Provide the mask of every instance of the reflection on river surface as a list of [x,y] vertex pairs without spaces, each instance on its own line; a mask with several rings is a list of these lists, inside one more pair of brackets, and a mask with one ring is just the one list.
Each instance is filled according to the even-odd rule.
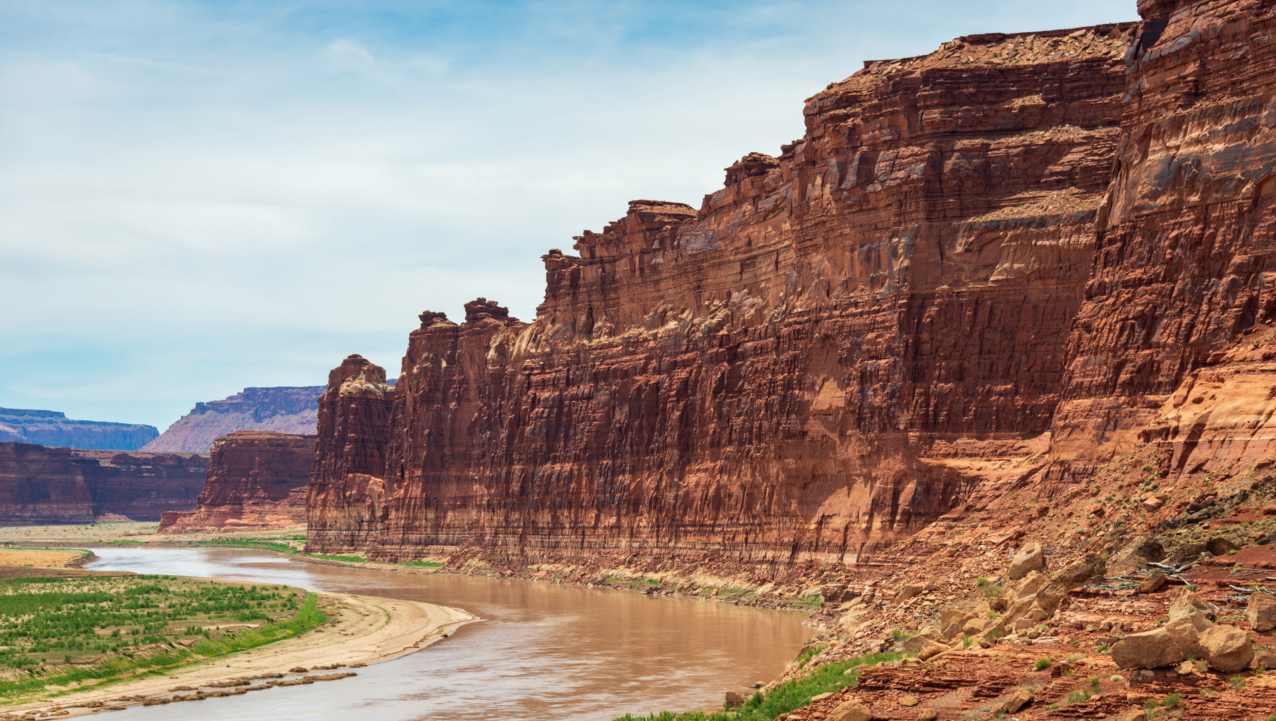
[[812,632],[801,624],[804,615],[693,600],[537,582],[437,574],[421,575],[302,563],[268,552],[213,549],[105,549],[94,550],[101,559],[88,568],[282,583],[317,590],[414,600],[459,607],[485,620],[461,628],[453,637],[415,654],[359,670],[359,677],[334,683],[273,689],[249,695],[170,706],[137,707],[111,714],[110,719],[169,719],[177,712],[183,719],[240,721],[297,719],[454,720],[609,720],[624,714],[716,707],[726,692],[777,676]]

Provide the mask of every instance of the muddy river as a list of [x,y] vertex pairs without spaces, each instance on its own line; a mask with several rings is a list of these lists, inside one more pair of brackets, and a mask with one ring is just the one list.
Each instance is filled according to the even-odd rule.
[[[626,713],[719,708],[725,692],[775,678],[813,632],[801,624],[805,615],[692,600],[536,582],[435,574],[419,575],[301,563],[269,552],[211,549],[106,549],[94,549],[100,559],[88,568],[290,584],[310,589],[423,601],[461,608],[484,620],[460,628],[451,638],[400,659],[359,669],[359,677],[334,683],[271,689],[266,692],[181,705],[182,719],[235,721],[300,719],[447,720],[608,721]],[[172,706],[137,707],[109,715],[111,719],[172,719]]]

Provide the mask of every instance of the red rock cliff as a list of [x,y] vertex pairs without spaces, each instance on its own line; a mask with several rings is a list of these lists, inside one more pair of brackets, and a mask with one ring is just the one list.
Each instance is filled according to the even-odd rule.
[[396,390],[386,383],[386,371],[358,355],[351,355],[330,373],[327,389],[319,398],[318,444],[311,472],[308,502],[308,537],[313,534],[323,539],[317,548],[361,548],[367,546],[376,527],[383,490],[392,407]]
[[194,511],[177,511],[164,513],[159,531],[173,533],[282,528],[305,524],[310,471],[314,460],[316,436],[293,435],[256,431],[239,431],[217,439],[211,450],[206,480]]
[[[1276,59],[1276,5],[1255,0],[1188,2],[1145,0],[1138,6],[1145,20],[1127,54],[1129,72],[1115,169],[1097,219],[1098,241],[1093,268],[1069,344],[1063,401],[1054,424],[1055,478],[1077,480],[1114,453],[1126,451],[1139,439],[1174,438],[1179,445],[1173,461],[1175,473],[1189,467],[1182,443],[1217,442],[1199,449],[1196,462],[1213,470],[1240,460],[1254,461],[1273,449],[1262,411],[1270,402],[1261,352],[1252,358],[1259,366],[1241,368],[1231,350],[1246,335],[1276,321]],[[1245,351],[1259,348],[1262,334],[1245,338]],[[1230,402],[1198,404],[1227,396]]]
[[197,454],[180,454],[76,450],[15,443],[0,443],[0,524],[88,523],[101,516],[117,515],[140,521],[157,521],[165,511],[186,510],[194,507],[208,464],[208,457]]
[[[969,467],[1038,454],[1060,398],[1070,324],[1083,301],[1094,245],[1094,221],[1106,191],[1119,133],[1131,25],[1032,34],[975,36],[954,40],[929,56],[875,63],[806,102],[806,134],[776,157],[752,153],[727,170],[726,187],[706,197],[699,210],[678,203],[635,201],[617,223],[575,239],[578,255],[546,254],[547,296],[532,324],[520,323],[488,300],[467,304],[464,325],[429,312],[411,335],[394,399],[383,466],[376,443],[354,446],[342,427],[382,428],[370,419],[390,402],[382,395],[321,410],[319,447],[310,507],[312,549],[372,548],[385,557],[411,557],[430,547],[476,544],[507,554],[658,550],[670,554],[714,553],[754,561],[843,560],[923,526],[969,499],[979,479]],[[319,471],[323,458],[374,458],[359,471]]]

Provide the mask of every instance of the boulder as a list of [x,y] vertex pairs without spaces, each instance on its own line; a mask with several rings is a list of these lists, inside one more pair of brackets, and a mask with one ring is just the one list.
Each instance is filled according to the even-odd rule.
[[918,721],[937,721],[938,715],[936,711],[932,709],[920,709],[917,717]]
[[925,592],[925,584],[908,584],[901,587],[898,591],[893,602],[895,604],[901,604]]
[[826,721],[872,721],[873,715],[871,711],[863,704],[857,700],[851,699],[844,702],[838,706],[826,717]]
[[987,626],[988,622],[986,618],[972,618],[962,627],[961,634],[967,636],[976,636],[984,632]]
[[1108,572],[1114,575],[1122,575],[1129,572],[1142,569],[1150,561],[1162,561],[1165,557],[1165,549],[1155,536],[1149,535],[1141,535],[1133,538],[1119,547],[1110,557],[1108,563]]
[[1205,659],[1208,655],[1208,651],[1200,642],[1200,635],[1214,625],[1199,612],[1186,615],[1181,615],[1168,622],[1164,627],[1186,658]]
[[1240,629],[1230,625],[1218,624],[1201,633],[1200,643],[1208,650],[1209,666],[1224,673],[1236,673],[1248,668],[1254,657],[1254,651],[1246,633]]
[[1198,613],[1207,618],[1214,614],[1214,609],[1198,595],[1186,587],[1176,587],[1169,595],[1169,620]]
[[745,703],[745,698],[737,692],[730,691],[725,693],[725,705],[730,708],[739,707]]
[[1204,543],[1190,543],[1182,546],[1175,550],[1165,561],[1168,565],[1179,566],[1199,560],[1207,551]]
[[1026,688],[1020,688],[1013,692],[1004,702],[1007,713],[1015,713],[1033,701],[1033,691]]
[[1043,568],[1045,564],[1043,550],[1040,544],[1036,542],[1032,542],[1025,545],[1014,557],[1008,571],[1008,577],[1012,580],[1017,580],[1023,578],[1033,571]]
[[1150,669],[1176,665],[1184,660],[1183,653],[1165,628],[1160,628],[1152,631],[1129,635],[1113,646],[1111,650],[1112,659],[1120,669]]
[[905,653],[918,653],[929,645],[935,644],[942,645],[943,638],[938,632],[933,629],[927,628],[903,641],[900,645]]
[[1248,623],[1252,630],[1263,633],[1276,629],[1276,597],[1269,593],[1255,592],[1250,597],[1247,608]]
[[1113,721],[1148,721],[1147,713],[1141,709],[1133,709],[1122,714],[1116,717]]
[[970,621],[976,618],[974,614],[953,609],[946,609],[940,613],[941,628],[943,629],[942,635],[945,640],[952,640],[959,636],[963,633],[966,626]]
[[1140,584],[1135,590],[1135,594],[1146,594],[1155,592],[1165,585],[1167,578],[1165,574],[1158,570],[1154,572]]
[[1073,589],[1082,586],[1093,577],[1104,574],[1106,565],[1102,558],[1095,554],[1089,554],[1051,576],[1049,582],[1035,595],[1035,605],[1049,616],[1053,615],[1062,599]]
[[946,646],[936,643],[930,643],[923,648],[917,653],[916,658],[923,661],[928,660],[950,649]]
[[1239,550],[1239,546],[1227,539],[1222,537],[1215,537],[1206,542],[1206,550],[1214,556],[1226,555],[1231,552]]
[[1276,669],[1276,646],[1256,646],[1254,649],[1254,665],[1270,670]]
[[898,700],[898,705],[906,707],[911,707],[916,706],[919,702],[915,696],[909,695],[903,695]]
[[1142,503],[1143,509],[1150,513],[1159,510],[1164,504],[1165,498],[1161,496],[1152,496],[1154,497],[1146,498]]

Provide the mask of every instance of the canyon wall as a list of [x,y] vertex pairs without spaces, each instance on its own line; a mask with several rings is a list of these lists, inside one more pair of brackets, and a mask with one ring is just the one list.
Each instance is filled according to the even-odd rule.
[[1126,53],[1137,30],[1132,24],[1029,34],[968,36],[924,57],[877,62],[806,101],[806,134],[775,157],[752,153],[727,169],[725,188],[705,197],[699,210],[675,202],[633,201],[624,219],[575,239],[576,256],[553,250],[544,256],[548,290],[533,322],[522,323],[485,298],[468,304],[463,325],[427,311],[410,338],[396,389],[384,393],[365,365],[358,370],[372,390],[344,393],[355,367],[335,370],[324,397],[309,508],[311,550],[369,550],[380,558],[411,558],[441,547],[472,546],[509,559],[657,551],[669,558],[708,554],[761,564],[811,560],[849,561],[925,526],[972,498],[983,474],[1042,460],[1062,392],[1072,320],[1085,300],[1100,213],[1121,134]]
[[1141,440],[1161,439],[1178,445],[1166,453],[1167,471],[1215,470],[1238,461],[1251,464],[1276,448],[1261,409],[1271,405],[1272,369],[1262,355],[1267,325],[1276,322],[1276,52],[1276,6],[1261,1],[1201,2],[1145,0],[1138,7],[1145,21],[1127,55],[1129,74],[1115,168],[1097,220],[1097,245],[1090,280],[1068,344],[1068,361],[1061,405],[1054,422],[1053,475],[1058,481],[1081,479],[1114,453],[1124,452]]
[[64,412],[0,408],[0,442],[12,442],[71,448],[105,450],[121,450],[128,451],[140,449],[159,435],[154,427],[146,425],[74,420],[66,418]]
[[284,528],[305,524],[309,478],[314,458],[316,436],[294,435],[256,431],[238,431],[218,439],[211,448],[206,479],[193,511],[171,511],[163,514],[159,530],[167,533],[212,532]]
[[81,450],[16,443],[0,443],[0,524],[90,523],[99,518],[123,516],[136,521],[156,521],[166,511],[192,509],[201,490],[209,458],[201,454],[154,453]]
[[155,452],[208,452],[217,439],[234,432],[244,430],[257,430],[296,435],[315,434],[318,416],[317,398],[324,390],[323,386],[303,387],[246,388],[242,392],[222,400],[197,403],[194,409],[145,446],[143,450]]

